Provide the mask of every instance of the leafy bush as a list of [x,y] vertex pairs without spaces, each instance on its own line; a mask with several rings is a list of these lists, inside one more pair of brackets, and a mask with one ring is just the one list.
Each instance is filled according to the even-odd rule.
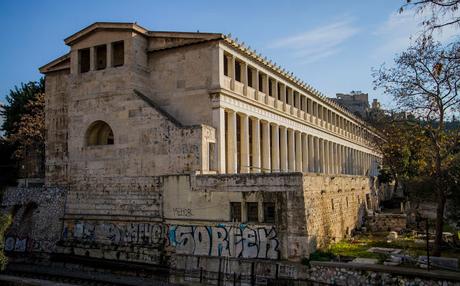
[[7,259],[4,254],[3,249],[4,251],[5,232],[11,223],[11,217],[8,215],[0,215],[0,268],[2,271],[5,267],[7,263]]
[[334,259],[335,257],[335,256],[332,252],[319,250],[311,254],[310,255],[310,261],[329,261]]

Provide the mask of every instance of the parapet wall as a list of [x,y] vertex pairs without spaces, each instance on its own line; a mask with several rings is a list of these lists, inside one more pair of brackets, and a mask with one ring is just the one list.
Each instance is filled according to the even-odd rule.
[[[50,250],[58,253],[110,260],[136,262],[157,265],[167,263],[177,255],[220,257],[239,259],[255,259],[300,261],[320,247],[349,235],[356,227],[360,226],[369,188],[368,178],[353,176],[328,176],[313,174],[288,173],[284,174],[186,175],[170,175],[154,177],[121,177],[89,178],[77,186],[70,185],[64,210],[64,192],[52,189],[45,189],[35,192],[31,189],[8,193],[4,205],[14,206],[14,198],[23,193],[23,198],[50,197],[36,202],[41,211],[32,216],[44,222],[33,223],[45,234],[44,223],[48,219],[52,224],[51,232],[54,242],[59,240],[58,247]],[[235,221],[233,204],[240,204],[239,218]],[[273,217],[267,216],[267,204],[275,207]],[[257,212],[249,216],[249,205],[257,206]],[[20,236],[31,232],[31,236],[37,235],[34,229],[26,229]]]

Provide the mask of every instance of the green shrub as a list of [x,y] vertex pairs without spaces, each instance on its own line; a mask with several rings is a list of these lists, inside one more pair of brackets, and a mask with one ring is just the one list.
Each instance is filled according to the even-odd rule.
[[311,254],[310,255],[310,261],[329,261],[335,258],[335,255],[332,253],[328,251],[323,251],[319,250]]
[[5,232],[11,223],[11,217],[8,215],[0,215],[0,268],[2,271],[5,267],[7,263],[7,259],[3,252],[4,248],[5,237]]

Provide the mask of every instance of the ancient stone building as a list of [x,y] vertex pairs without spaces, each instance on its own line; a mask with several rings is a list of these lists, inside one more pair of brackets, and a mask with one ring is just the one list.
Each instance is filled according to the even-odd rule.
[[46,115],[47,137],[45,182],[47,190],[61,190],[66,193],[62,221],[52,222],[60,226],[55,245],[47,249],[51,252],[87,257],[148,263],[180,263],[182,257],[228,257],[238,259],[300,260],[320,246],[348,235],[360,224],[364,210],[371,207],[371,190],[380,155],[371,148],[369,141],[376,134],[361,120],[295,77],[243,45],[222,34],[149,31],[133,23],[95,23],[65,39],[69,52],[39,69],[46,77]]

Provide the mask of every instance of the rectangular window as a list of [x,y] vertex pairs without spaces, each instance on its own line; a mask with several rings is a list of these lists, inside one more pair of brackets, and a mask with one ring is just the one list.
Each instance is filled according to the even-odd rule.
[[228,58],[225,54],[223,57],[224,67],[224,75],[227,76],[229,75],[228,66]]
[[277,83],[277,99],[280,100],[281,100],[281,84],[279,83]]
[[263,84],[263,76],[260,72],[259,74],[258,83],[258,88],[260,92],[264,92],[263,87],[264,89]]
[[258,222],[258,203],[256,202],[248,202],[247,204],[246,202],[247,212],[247,221],[250,222]]
[[116,67],[124,65],[124,41],[120,41],[118,42],[112,43],[112,63],[113,67]]
[[333,211],[335,207],[334,205],[334,201],[335,200],[331,199],[331,207]]
[[273,80],[269,78],[268,81],[268,85],[269,89],[268,94],[269,96],[273,96]]
[[271,202],[267,202],[265,203],[264,204],[264,222],[267,223],[275,223],[275,213],[276,215],[275,203]]
[[102,45],[95,47],[96,57],[96,63],[95,65],[97,70],[105,69],[107,64],[107,46],[105,45]]
[[231,202],[230,205],[230,218],[232,222],[241,222],[241,203],[239,202]]
[[236,61],[235,62],[235,80],[239,82],[242,82],[241,77],[241,70],[242,66],[240,62]]
[[79,69],[80,73],[84,73],[89,71],[90,69],[90,49],[88,48],[86,49],[82,49],[78,51],[79,67]]
[[253,73],[252,69],[248,67],[247,71],[248,75],[248,86],[250,87],[254,87],[253,78]]

